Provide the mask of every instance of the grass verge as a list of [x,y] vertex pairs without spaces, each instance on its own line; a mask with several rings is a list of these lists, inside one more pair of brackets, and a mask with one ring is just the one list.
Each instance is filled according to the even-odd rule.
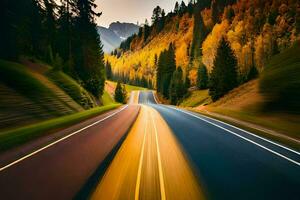
[[115,102],[107,91],[104,91],[102,98],[102,101],[104,106],[114,104]]
[[81,121],[100,114],[118,107],[121,105],[119,104],[112,104],[106,106],[94,108],[89,110],[70,115],[61,117],[54,119],[49,120],[39,123],[12,130],[7,131],[0,133],[0,152],[8,149],[19,145],[41,136],[47,133],[52,130],[65,128],[71,125]]
[[195,90],[197,91],[192,91],[191,94],[180,103],[180,106],[187,107],[194,107],[198,106],[202,104],[209,103],[211,101],[210,97],[208,93],[208,90]]

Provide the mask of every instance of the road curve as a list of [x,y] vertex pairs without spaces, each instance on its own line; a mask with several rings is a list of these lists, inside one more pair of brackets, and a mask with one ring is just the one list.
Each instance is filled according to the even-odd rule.
[[168,124],[179,141],[190,160],[197,174],[202,187],[204,188],[207,199],[285,199],[294,200],[299,199],[300,177],[300,153],[297,151],[278,144],[243,130],[201,115],[179,109],[174,107],[156,104],[154,97],[152,92],[140,92],[140,96],[139,101],[156,109]]
[[97,117],[97,121],[87,125],[84,121],[82,126],[79,124],[75,125],[76,129],[72,132],[60,139],[55,141],[48,145],[39,149],[32,154],[26,156],[10,165],[1,166],[0,177],[0,191],[1,199],[72,199],[80,190],[85,184],[90,177],[99,167],[112,150],[126,134],[133,122],[134,122],[139,111],[139,106],[135,105],[129,105],[129,106],[110,115],[105,115]]

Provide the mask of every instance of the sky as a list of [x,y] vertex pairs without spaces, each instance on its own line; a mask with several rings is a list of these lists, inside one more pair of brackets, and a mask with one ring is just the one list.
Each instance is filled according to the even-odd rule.
[[[123,22],[128,22],[135,23],[139,22],[140,24],[145,22],[146,17],[149,21],[151,18],[152,12],[154,8],[158,5],[165,10],[167,14],[170,11],[174,8],[176,0],[96,0],[95,2],[98,6],[95,11],[102,12],[102,16],[96,20],[97,24],[101,26],[108,27],[110,23],[118,21]],[[187,3],[189,0],[183,0]],[[176,1],[181,2],[181,0]]]

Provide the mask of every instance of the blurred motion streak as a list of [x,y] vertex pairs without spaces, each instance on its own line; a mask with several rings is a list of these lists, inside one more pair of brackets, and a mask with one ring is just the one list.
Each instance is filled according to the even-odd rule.
[[166,123],[157,111],[150,107],[143,105],[137,120],[123,144],[93,194],[91,199],[147,199],[151,200],[156,199],[204,199],[200,186],[181,149],[172,132]]

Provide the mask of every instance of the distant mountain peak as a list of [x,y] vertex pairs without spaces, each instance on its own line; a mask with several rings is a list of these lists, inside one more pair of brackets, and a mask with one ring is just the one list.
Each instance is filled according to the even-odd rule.
[[139,28],[136,24],[116,21],[110,24],[108,28],[100,26],[98,28],[98,32],[100,36],[101,41],[103,45],[103,52],[108,53],[119,47],[122,41],[126,40],[129,37],[138,32]]

